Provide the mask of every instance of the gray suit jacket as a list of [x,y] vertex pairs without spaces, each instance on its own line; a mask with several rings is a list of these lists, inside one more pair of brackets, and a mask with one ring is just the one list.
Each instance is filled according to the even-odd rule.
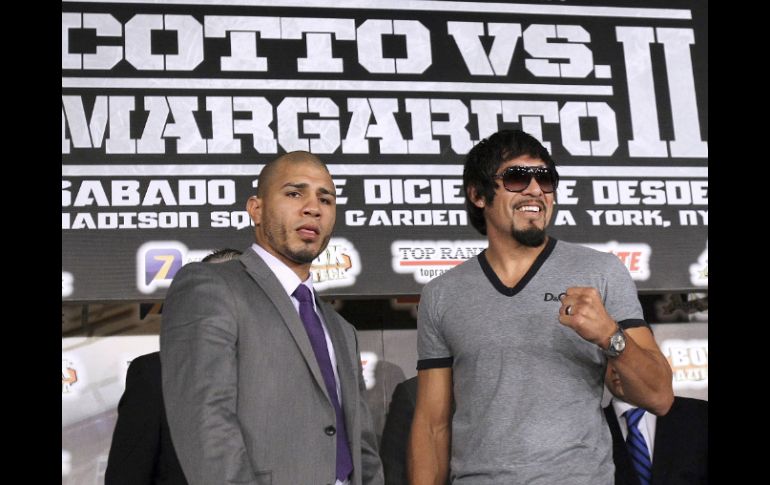
[[[334,484],[336,447],[335,413],[305,329],[290,299],[270,269],[252,249],[248,248],[238,260],[215,264],[187,264],[176,275],[165,299],[161,332],[161,350],[163,394],[170,429],[180,462],[190,484],[218,485],[223,484],[297,485]],[[325,302],[317,301],[328,329],[335,351],[345,417],[354,467],[350,485],[383,484],[383,474],[370,417],[363,394],[365,390],[355,329]]]

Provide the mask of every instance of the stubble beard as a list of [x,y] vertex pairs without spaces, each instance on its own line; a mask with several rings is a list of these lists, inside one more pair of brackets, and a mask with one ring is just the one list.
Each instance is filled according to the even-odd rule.
[[[327,235],[323,241],[317,252],[305,247],[294,250],[289,246],[288,237],[288,231],[284,228],[279,226],[274,228],[268,228],[265,234],[271,246],[280,252],[286,258],[297,263],[304,264],[312,263],[323,251],[327,246],[331,236]],[[277,232],[280,238],[275,237]],[[279,241],[285,242],[281,245]]]

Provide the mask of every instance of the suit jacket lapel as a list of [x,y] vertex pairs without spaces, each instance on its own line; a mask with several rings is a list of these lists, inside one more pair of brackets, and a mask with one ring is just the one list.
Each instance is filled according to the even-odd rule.
[[331,402],[316,358],[303,324],[288,295],[272,271],[250,247],[243,254],[240,259],[253,279],[263,290],[282,317],[284,323],[287,327],[307,364],[318,385],[326,397]]
[[[342,326],[338,321],[336,313],[330,309],[330,307],[327,303],[316,301],[317,305],[321,312],[326,323],[335,352],[337,364],[337,370],[340,381],[340,388],[342,396],[342,406],[345,413],[346,426],[350,434],[357,409],[357,389],[358,383],[356,377],[356,371],[358,364],[359,356],[352,356],[352,352],[348,347]],[[355,360],[351,363],[351,356]]]
[[616,483],[621,484],[630,484],[639,485],[639,479],[634,468],[624,439],[612,404],[611,403],[604,409],[606,419],[612,436],[613,444],[613,457],[616,470]]
[[657,417],[657,421],[655,431],[653,458],[652,467],[653,465],[652,480],[654,484],[661,477],[667,477],[672,470],[673,465],[672,461],[672,457],[680,455],[677,447],[681,444],[686,446],[686,444],[680,442],[680,435],[675,428],[675,420],[665,418],[670,416],[670,410],[668,415]]

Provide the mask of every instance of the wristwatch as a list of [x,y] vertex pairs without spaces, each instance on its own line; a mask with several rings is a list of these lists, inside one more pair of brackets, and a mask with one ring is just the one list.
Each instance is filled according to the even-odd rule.
[[608,349],[603,349],[604,354],[609,357],[616,357],[620,355],[623,351],[626,345],[625,335],[622,328],[618,325],[616,332],[610,337],[610,341]]

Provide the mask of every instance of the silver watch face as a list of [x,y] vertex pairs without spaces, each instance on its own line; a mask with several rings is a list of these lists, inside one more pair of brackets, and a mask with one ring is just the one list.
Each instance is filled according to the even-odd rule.
[[607,349],[603,349],[603,353],[609,357],[616,357],[624,350],[626,343],[624,334],[621,328],[617,328],[619,329],[610,337],[609,345]]
[[625,347],[626,343],[624,333],[620,330],[611,337],[610,342],[610,349],[617,353],[619,353],[623,351]]

